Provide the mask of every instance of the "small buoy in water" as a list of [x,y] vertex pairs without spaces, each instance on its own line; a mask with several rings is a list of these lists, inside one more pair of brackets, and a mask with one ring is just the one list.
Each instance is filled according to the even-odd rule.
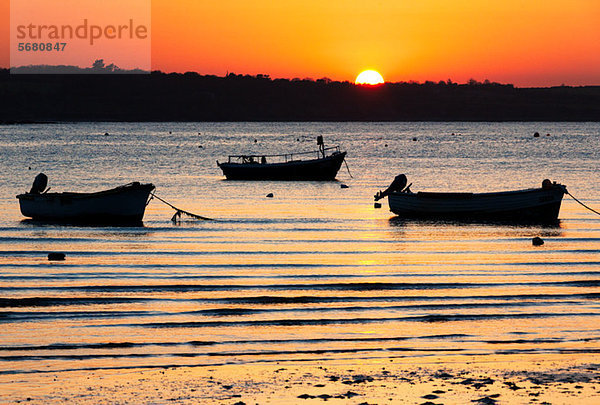
[[388,146],[388,144],[383,145],[387,148]]
[[48,260],[51,261],[61,261],[65,260],[65,256],[66,257],[64,253],[59,253],[53,252],[55,253],[49,253],[48,256]]
[[273,193],[270,193],[265,196],[268,198],[273,198],[274,197]]
[[203,148],[203,146],[201,145],[199,145],[198,148]]
[[546,136],[550,136],[549,132],[548,134],[547,132]]
[[32,170],[31,167],[28,167],[28,170]]
[[381,203],[375,202],[374,204],[374,208],[377,209],[381,208],[382,207]]
[[300,140],[298,137],[297,139],[298,143]]
[[105,132],[104,136],[109,136],[109,133],[107,132]]
[[254,139],[254,143],[257,143],[257,139]]
[[535,132],[533,136],[535,137],[539,137],[540,136],[539,132]]
[[350,187],[349,186],[345,184],[341,184],[340,186],[342,189],[346,189]]
[[169,134],[172,134],[172,131],[169,131]]
[[534,237],[532,240],[533,247],[534,246],[540,246],[544,244],[544,240],[539,237]]
[[412,141],[417,141],[417,139],[418,138],[414,137],[413,136]]

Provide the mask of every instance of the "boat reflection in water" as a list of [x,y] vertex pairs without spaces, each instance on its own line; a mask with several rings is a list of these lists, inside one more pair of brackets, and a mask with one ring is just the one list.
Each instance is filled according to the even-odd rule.
[[407,180],[405,174],[398,175],[388,189],[378,192],[375,196],[376,201],[387,196],[390,210],[401,218],[445,219],[465,221],[469,222],[492,221],[534,223],[557,223],[562,199],[567,190],[565,186],[549,180],[544,180],[541,188],[536,188],[512,191],[482,193],[446,192],[421,192],[413,193],[410,189],[410,185],[406,186]]
[[17,195],[20,205],[21,214],[36,221],[70,223],[97,224],[117,224],[115,225],[141,223],[150,194],[156,187],[152,184],[142,184],[138,182],[134,182],[108,190],[88,193],[67,192],[57,193],[50,193],[46,191],[47,177],[42,172],[36,178],[30,192]]

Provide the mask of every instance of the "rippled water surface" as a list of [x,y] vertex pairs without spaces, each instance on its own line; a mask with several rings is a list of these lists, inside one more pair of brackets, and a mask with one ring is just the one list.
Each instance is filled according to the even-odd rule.
[[[570,192],[590,206],[600,208],[599,123],[156,123],[151,122],[0,126],[0,209],[0,360],[2,373],[24,373],[66,370],[285,361],[292,360],[484,356],[508,354],[593,353],[600,351],[600,218],[565,196],[557,227],[405,221],[395,218],[386,208],[374,209],[372,196],[400,173],[406,173],[414,191],[493,191],[538,187],[545,177],[567,185]],[[143,227],[85,227],[46,225],[23,221],[15,195],[29,189],[35,173],[47,173],[53,191],[95,191],[134,181],[155,183],[157,195],[186,210],[216,219],[212,221],[169,222],[174,210],[155,200],[148,205]],[[350,175],[343,166],[336,182],[263,182],[225,181],[215,162],[237,153],[280,153],[315,149],[317,135],[347,151]],[[47,253],[55,251],[67,253],[65,262],[48,262]],[[531,237],[542,236],[546,245],[533,248]]]

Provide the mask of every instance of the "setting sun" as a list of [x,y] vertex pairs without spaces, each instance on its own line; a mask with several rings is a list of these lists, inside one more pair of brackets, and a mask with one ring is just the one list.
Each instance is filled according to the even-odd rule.
[[381,74],[374,70],[365,70],[358,75],[355,81],[355,84],[365,84],[372,85],[383,84],[384,80]]

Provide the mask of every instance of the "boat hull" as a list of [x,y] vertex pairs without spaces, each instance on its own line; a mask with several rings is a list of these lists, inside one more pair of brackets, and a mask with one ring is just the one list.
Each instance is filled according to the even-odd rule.
[[26,194],[18,195],[21,213],[25,216],[35,220],[55,222],[96,223],[129,223],[142,222],[149,195],[155,187],[151,184],[132,183],[127,185],[108,190],[92,193],[66,193]]
[[334,180],[345,158],[346,152],[341,152],[320,159],[302,160],[279,163],[270,163],[266,164],[256,163],[219,163],[219,166],[228,180],[305,180],[328,181]]
[[407,218],[436,219],[434,218],[469,220],[477,221],[484,220],[518,222],[553,222],[557,221],[563,196],[566,191],[563,186],[556,185],[549,189],[532,189],[491,193],[405,193],[393,192],[388,195],[388,200],[391,211],[400,217]]

